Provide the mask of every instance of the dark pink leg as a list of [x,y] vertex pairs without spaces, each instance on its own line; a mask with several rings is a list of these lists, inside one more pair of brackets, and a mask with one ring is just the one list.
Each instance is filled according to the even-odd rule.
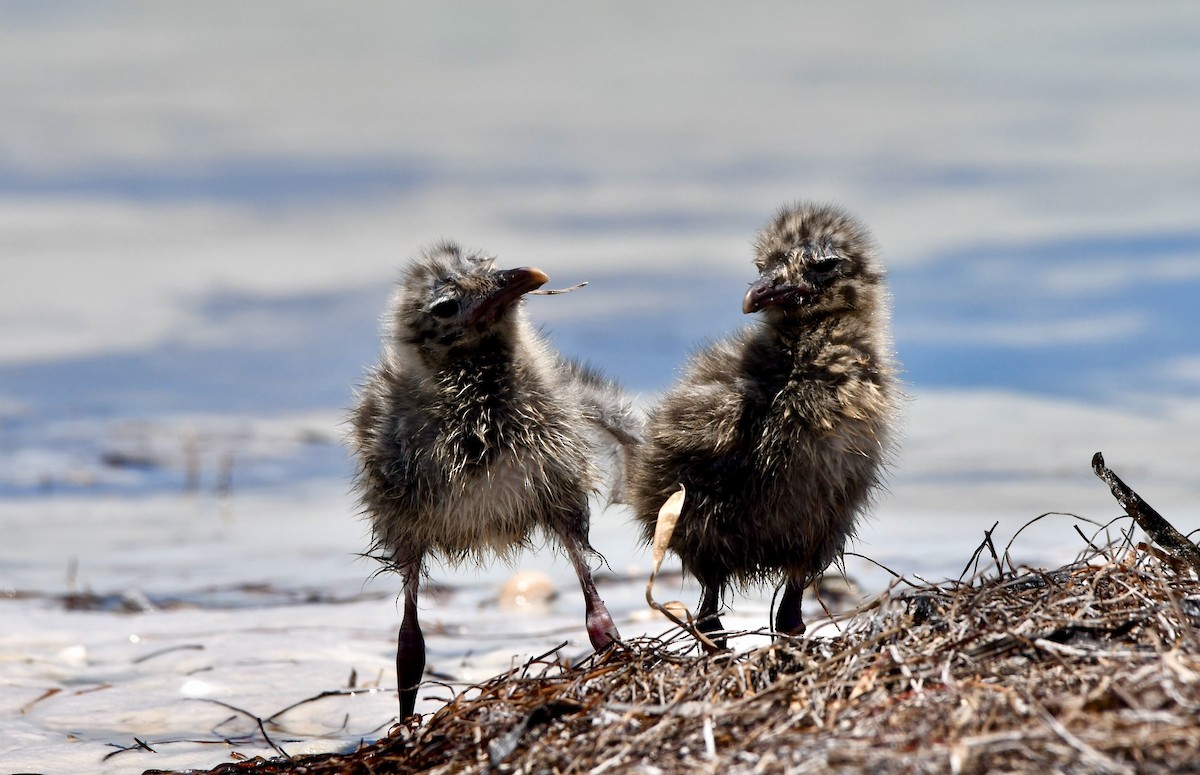
[[399,632],[396,662],[401,721],[413,714],[419,685],[423,676],[426,658],[425,643],[418,619],[417,606],[417,597],[420,575],[420,566],[418,562],[407,569],[404,586],[404,614]]
[[591,643],[597,651],[604,649],[620,638],[618,631],[605,605],[598,592],[583,553],[583,547],[577,542],[564,537],[563,542],[578,579],[585,598],[586,626]]

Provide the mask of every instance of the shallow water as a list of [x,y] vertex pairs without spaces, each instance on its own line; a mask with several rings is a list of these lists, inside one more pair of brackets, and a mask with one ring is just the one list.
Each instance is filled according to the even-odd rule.
[[[895,340],[910,398],[893,473],[853,547],[845,569],[866,593],[883,589],[895,571],[912,579],[956,577],[993,524],[998,547],[1045,512],[1012,546],[1014,561],[1052,565],[1073,557],[1090,525],[1121,514],[1088,465],[1095,451],[1181,530],[1199,528],[1200,353],[1195,342],[1200,286],[1198,92],[1200,13],[1191,5],[1008,4],[1003,13],[934,2],[911,8],[683,5],[557,11],[537,2],[490,8],[439,2],[333,11],[264,2],[229,13],[125,3],[2,6],[0,48],[12,77],[0,81],[0,528],[0,771],[79,772],[203,766],[273,751],[254,722],[324,692],[357,689],[296,706],[264,728],[287,753],[340,749],[385,732],[393,713],[397,581],[358,555],[369,543],[352,498],[341,419],[377,347],[377,322],[398,266],[420,246],[444,237],[496,251],[502,263],[540,265],[558,288],[587,280],[585,290],[530,302],[527,311],[561,350],[599,365],[648,402],[670,382],[691,348],[740,326],[752,236],[777,206],[800,197],[839,200],[871,225],[891,270]],[[587,654],[579,594],[567,562],[546,550],[480,570],[435,568],[424,606],[433,669],[450,687],[429,683],[418,708],[429,713],[456,688],[561,645],[564,658]],[[609,561],[601,588],[625,636],[666,631],[644,608],[648,560],[622,510],[596,508],[592,540]],[[501,612],[495,590],[521,567],[548,572],[559,594],[546,611]],[[756,630],[768,621],[770,590],[733,598],[729,626]],[[656,594],[695,604],[695,586],[669,576]]]

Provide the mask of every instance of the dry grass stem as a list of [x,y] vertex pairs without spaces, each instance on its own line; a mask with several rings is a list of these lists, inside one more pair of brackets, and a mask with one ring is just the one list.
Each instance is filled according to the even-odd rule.
[[972,579],[891,589],[841,622],[841,631],[832,637],[789,639],[746,652],[711,654],[679,631],[637,640],[571,667],[541,657],[460,694],[419,726],[404,726],[353,753],[224,764],[212,773],[547,772],[946,772],[1037,771],[1073,773],[1179,772],[1195,767],[1200,758],[1200,580],[1125,539],[1098,548],[1092,539],[1078,560],[1054,570],[1013,567],[1001,557]]

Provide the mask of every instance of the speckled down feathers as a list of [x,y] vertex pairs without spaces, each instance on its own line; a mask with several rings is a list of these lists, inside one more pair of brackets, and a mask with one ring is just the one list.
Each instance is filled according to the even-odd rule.
[[[571,538],[587,547],[588,497],[600,484],[600,472],[595,464],[597,432],[623,433],[635,441],[641,424],[618,389],[594,371],[556,355],[526,321],[520,300],[496,312],[470,306],[494,291],[491,259],[444,243],[427,252],[408,268],[389,306],[382,358],[363,385],[352,418],[351,444],[358,462],[358,487],[364,509],[371,521],[378,553],[395,561],[435,552],[451,562],[494,555],[505,557],[541,532]],[[443,322],[428,312],[449,298],[464,308],[460,317]]]
[[658,508],[681,483],[687,488],[687,500],[670,547],[702,584],[720,590],[731,584],[776,583],[782,578],[811,579],[823,571],[841,552],[878,483],[891,446],[896,397],[884,274],[867,231],[844,211],[830,207],[799,205],[782,210],[755,242],[755,264],[763,277],[793,284],[818,282],[822,289],[797,305],[767,306],[756,324],[695,354],[682,377],[651,412],[646,441],[638,451],[630,484],[630,498],[647,540],[652,536]]

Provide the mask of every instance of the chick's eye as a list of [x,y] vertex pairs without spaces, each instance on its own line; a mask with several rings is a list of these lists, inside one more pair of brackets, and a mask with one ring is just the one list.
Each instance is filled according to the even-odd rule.
[[442,299],[434,304],[430,309],[430,313],[436,317],[441,318],[448,318],[458,314],[460,307],[459,301],[455,299]]
[[836,271],[840,264],[840,259],[836,256],[824,256],[814,260],[810,265],[812,270],[821,274],[831,274]]

